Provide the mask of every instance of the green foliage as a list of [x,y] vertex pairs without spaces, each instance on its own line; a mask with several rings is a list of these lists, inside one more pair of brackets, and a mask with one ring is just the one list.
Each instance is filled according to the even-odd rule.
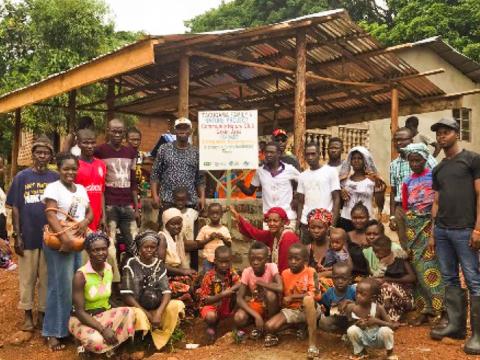
[[168,345],[170,353],[175,351],[174,345],[177,343],[182,341],[185,337],[185,333],[180,327],[176,327],[171,336],[169,340],[167,345]]

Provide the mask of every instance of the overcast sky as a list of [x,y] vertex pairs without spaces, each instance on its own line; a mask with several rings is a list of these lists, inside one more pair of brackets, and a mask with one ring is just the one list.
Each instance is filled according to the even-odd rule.
[[218,7],[222,0],[106,0],[113,14],[117,30],[142,31],[148,34],[157,35],[184,33],[185,29],[183,22],[212,8]]

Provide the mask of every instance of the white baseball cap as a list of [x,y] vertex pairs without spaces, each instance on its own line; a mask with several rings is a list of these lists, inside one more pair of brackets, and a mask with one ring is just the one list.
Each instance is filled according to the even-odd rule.
[[191,129],[192,127],[192,123],[188,118],[182,117],[177,119],[176,119],[174,123],[174,127],[176,127],[180,125],[188,125]]

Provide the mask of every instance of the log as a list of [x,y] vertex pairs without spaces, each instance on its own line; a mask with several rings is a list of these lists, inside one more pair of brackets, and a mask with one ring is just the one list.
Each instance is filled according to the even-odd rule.
[[399,110],[399,104],[398,89],[394,87],[391,91],[391,126],[390,124],[391,132],[391,160],[393,160],[398,156],[398,152],[396,150],[395,145],[393,141],[394,135],[399,126],[398,124]]
[[18,170],[18,159],[20,142],[21,130],[21,108],[17,108],[15,111],[13,142],[11,157],[12,157],[11,162],[11,174],[10,178],[12,179],[16,174]]
[[304,167],[304,153],[305,139],[304,135],[306,132],[306,60],[307,56],[306,45],[306,33],[304,29],[298,29],[296,36],[296,60],[295,83],[294,123],[294,152],[301,166]]
[[190,78],[189,69],[189,58],[187,55],[183,55],[180,59],[179,68],[179,72],[178,76],[179,82],[178,87],[179,85],[178,108],[178,117],[184,117],[188,118],[189,110],[189,76]]

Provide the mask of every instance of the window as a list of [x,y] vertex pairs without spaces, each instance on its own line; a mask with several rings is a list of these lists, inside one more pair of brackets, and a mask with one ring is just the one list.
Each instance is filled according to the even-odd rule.
[[471,116],[472,110],[467,108],[460,108],[456,109],[453,109],[452,112],[454,119],[458,122],[460,130],[460,140],[470,142],[471,140]]

